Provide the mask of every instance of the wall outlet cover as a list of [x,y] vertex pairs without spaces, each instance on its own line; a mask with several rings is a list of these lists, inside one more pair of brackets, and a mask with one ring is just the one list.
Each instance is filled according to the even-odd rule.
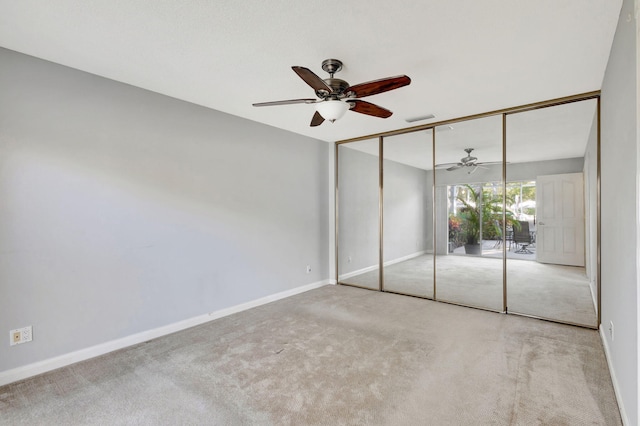
[[20,344],[32,341],[32,326],[29,326],[18,329],[12,330],[10,332],[10,346],[14,346]]

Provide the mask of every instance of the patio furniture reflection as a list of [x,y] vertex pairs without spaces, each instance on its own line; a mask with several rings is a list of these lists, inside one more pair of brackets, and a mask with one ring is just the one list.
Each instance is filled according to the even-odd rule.
[[524,254],[532,254],[534,253],[527,248],[533,243],[532,235],[529,229],[529,221],[518,221],[520,226],[513,230],[513,241],[516,245],[516,249],[515,253]]

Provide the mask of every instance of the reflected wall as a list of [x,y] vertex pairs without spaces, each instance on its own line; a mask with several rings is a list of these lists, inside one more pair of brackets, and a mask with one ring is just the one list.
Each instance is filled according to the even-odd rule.
[[373,289],[380,289],[379,269],[380,255],[379,245],[380,227],[379,203],[380,199],[379,180],[379,139],[374,139],[337,146],[338,194],[338,213],[337,217],[338,235],[338,282]]
[[383,289],[387,291],[422,297],[433,298],[433,184],[433,156],[432,129],[419,132],[383,138],[383,258]]

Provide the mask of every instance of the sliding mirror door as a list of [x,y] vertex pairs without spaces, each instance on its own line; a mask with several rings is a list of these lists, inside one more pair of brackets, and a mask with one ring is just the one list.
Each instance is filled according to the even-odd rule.
[[435,189],[436,278],[436,299],[496,311],[503,311],[503,273],[502,214],[503,210],[502,181],[502,116],[491,116],[485,118],[461,122],[435,128],[435,160],[436,166]]
[[337,145],[338,169],[338,212],[337,216],[338,230],[338,282],[376,290],[380,289],[379,265],[380,259],[380,218],[379,139]]
[[411,133],[383,138],[383,260],[383,289],[387,291],[422,297],[433,298],[433,202],[432,198],[433,176],[433,153],[432,130]]
[[597,101],[594,99],[506,115],[506,141],[508,209],[516,219],[508,231],[507,259],[508,311],[564,322],[593,327],[597,326],[596,306],[597,294],[597,241],[596,234],[597,212]]

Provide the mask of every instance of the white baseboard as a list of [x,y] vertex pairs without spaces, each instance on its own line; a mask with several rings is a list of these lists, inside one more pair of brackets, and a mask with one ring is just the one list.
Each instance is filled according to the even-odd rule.
[[592,298],[594,309],[597,313],[598,308],[597,297],[597,289],[595,281],[594,281],[590,279],[589,285],[592,297]]
[[[388,266],[408,260],[426,254],[434,253],[430,250],[425,250],[423,251],[416,252],[408,255],[385,262],[384,262],[383,266]],[[339,279],[342,280],[358,275],[378,269],[378,264],[377,264],[347,273],[339,276]]]
[[620,392],[619,387],[617,380],[615,370],[612,364],[610,351],[606,337],[606,333],[601,323],[599,330],[600,336],[603,344],[605,355],[607,362],[614,390],[615,395],[618,405],[623,425],[630,425],[623,402]]
[[425,250],[421,251],[415,252],[405,256],[398,258],[385,262],[384,262],[383,266],[388,266],[408,260],[425,254],[434,253],[430,250]]
[[18,381],[78,362],[82,361],[160,337],[205,323],[223,317],[285,298],[330,284],[331,280],[327,279],[267,296],[248,302],[160,327],[121,338],[69,353],[16,368],[0,372],[0,386]]
[[344,274],[343,274],[339,276],[339,280],[342,281],[345,279],[351,278],[352,277],[358,275],[378,269],[378,264],[371,266],[354,271]]

